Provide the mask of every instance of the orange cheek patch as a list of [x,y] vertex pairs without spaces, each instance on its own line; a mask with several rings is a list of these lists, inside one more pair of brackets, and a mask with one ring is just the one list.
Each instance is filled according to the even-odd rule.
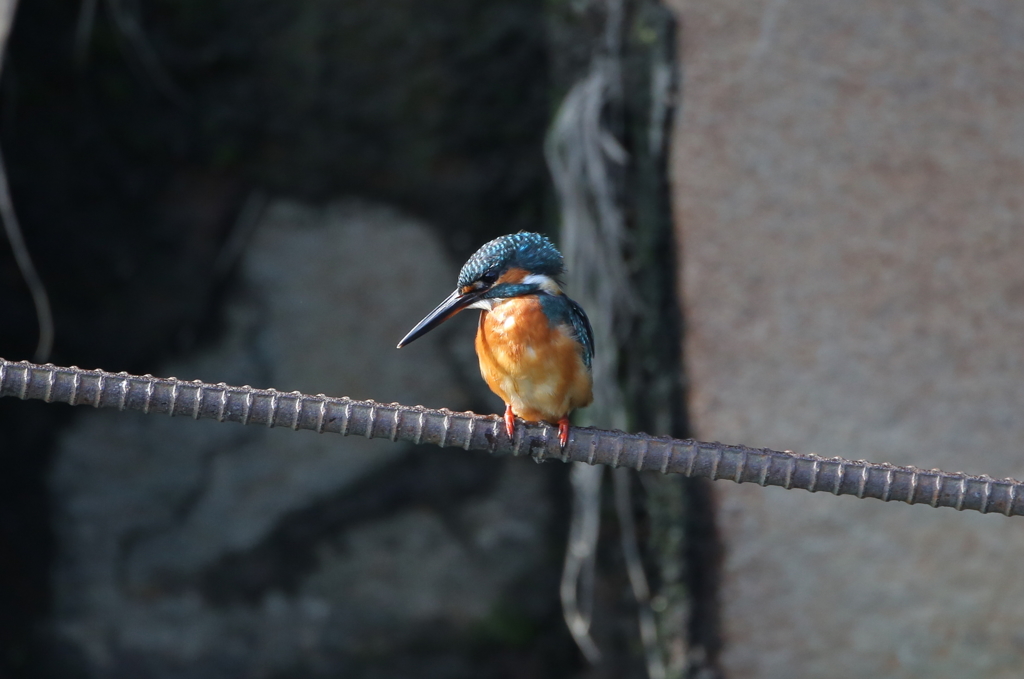
[[496,283],[508,283],[517,284],[522,282],[528,274],[528,272],[520,268],[511,268],[499,277]]

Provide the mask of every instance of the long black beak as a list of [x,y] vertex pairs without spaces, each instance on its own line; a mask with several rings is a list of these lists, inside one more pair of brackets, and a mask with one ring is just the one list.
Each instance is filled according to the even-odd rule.
[[479,299],[481,293],[473,292],[464,294],[457,288],[436,308],[415,326],[398,344],[396,348],[401,348],[429,332]]

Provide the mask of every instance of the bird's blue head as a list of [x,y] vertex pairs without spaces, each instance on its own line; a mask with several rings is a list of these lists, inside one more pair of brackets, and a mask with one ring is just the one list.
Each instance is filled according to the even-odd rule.
[[503,275],[514,269],[521,269],[528,275],[546,276],[553,279],[564,273],[564,261],[561,254],[546,236],[537,233],[521,232],[500,237],[485,244],[465,263],[461,270],[458,281],[458,288],[466,288],[483,279],[493,278],[494,282]]
[[471,307],[488,308],[498,300],[525,295],[543,293],[560,295],[561,291],[557,278],[564,273],[564,261],[562,255],[547,237],[537,233],[521,232],[500,237],[485,244],[466,261],[460,273],[456,290],[404,337],[397,347],[404,346],[425,334],[462,310]]

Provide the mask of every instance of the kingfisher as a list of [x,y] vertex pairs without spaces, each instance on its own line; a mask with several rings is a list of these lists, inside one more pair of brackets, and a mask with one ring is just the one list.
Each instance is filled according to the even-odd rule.
[[560,446],[565,448],[569,435],[569,412],[590,405],[593,399],[592,359],[594,354],[593,331],[584,310],[563,292],[559,278],[564,274],[564,259],[548,238],[538,233],[521,232],[500,237],[483,245],[462,267],[455,290],[404,337],[397,345],[402,348],[465,309],[481,309],[475,343],[481,374],[488,387],[506,403],[504,422],[509,439],[513,438],[516,416],[527,421],[544,421],[558,426]]

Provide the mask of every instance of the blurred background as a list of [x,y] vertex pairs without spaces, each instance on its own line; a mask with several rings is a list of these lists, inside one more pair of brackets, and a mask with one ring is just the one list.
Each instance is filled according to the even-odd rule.
[[[471,340],[475,318],[467,313],[399,352],[394,343],[452,289],[460,264],[485,240],[521,229],[545,231],[562,244],[570,264],[569,291],[594,318],[604,387],[585,422],[710,440],[1024,478],[1024,6],[1009,0],[830,3],[819,0],[449,0],[437,1],[37,0],[18,3],[0,80],[0,146],[23,235],[54,309],[53,363],[487,412],[502,408],[479,378]],[[864,677],[1019,677],[1024,661],[1024,530],[1013,520],[754,487],[615,476],[633,495],[623,511],[607,482],[591,508],[603,519],[593,579],[580,585],[601,660],[588,662],[567,629],[558,590],[582,485],[569,466],[469,453],[1,399],[0,412],[0,677]],[[0,243],[0,357],[29,360],[37,348],[37,312],[8,242]],[[621,540],[634,529],[651,596],[638,597]],[[655,644],[640,639],[638,613],[656,622]]]

